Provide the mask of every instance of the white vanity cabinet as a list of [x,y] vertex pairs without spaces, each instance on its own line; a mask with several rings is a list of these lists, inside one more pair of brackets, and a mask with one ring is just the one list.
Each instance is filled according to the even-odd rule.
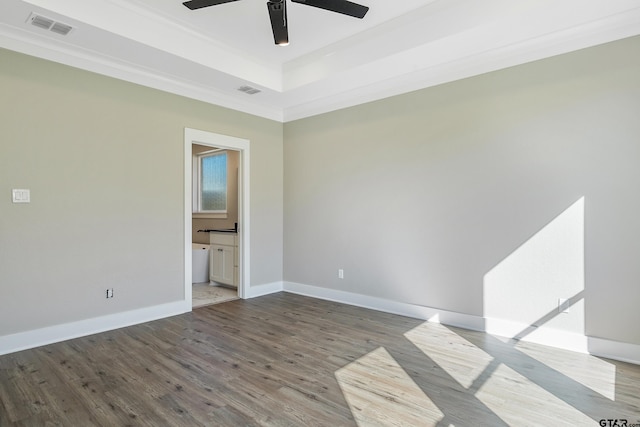
[[237,287],[238,269],[238,237],[237,233],[222,233],[210,232],[210,280],[219,283]]

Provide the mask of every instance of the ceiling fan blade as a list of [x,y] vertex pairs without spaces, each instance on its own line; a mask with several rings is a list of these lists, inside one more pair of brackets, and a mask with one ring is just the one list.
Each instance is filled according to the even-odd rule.
[[279,1],[268,1],[267,3],[275,44],[283,46],[288,44],[287,14],[286,13],[286,0],[281,0]]
[[338,13],[362,19],[368,11],[369,7],[365,6],[345,0],[290,0],[293,2],[315,7]]
[[203,8],[216,5],[237,1],[239,0],[191,0],[183,3],[183,5],[192,10]]

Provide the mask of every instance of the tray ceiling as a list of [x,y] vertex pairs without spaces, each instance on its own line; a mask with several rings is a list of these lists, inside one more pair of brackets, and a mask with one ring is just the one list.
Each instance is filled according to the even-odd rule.
[[[192,11],[183,6],[181,0],[3,0],[0,4],[0,47],[17,51],[271,119],[285,122],[363,103],[635,35],[640,34],[640,3],[636,0],[519,0],[407,0],[391,2],[387,0],[359,0],[371,10],[362,20],[295,3],[288,3],[289,46],[282,47],[274,45],[265,0],[244,0]],[[31,24],[29,17],[36,14],[73,28],[66,36]]]

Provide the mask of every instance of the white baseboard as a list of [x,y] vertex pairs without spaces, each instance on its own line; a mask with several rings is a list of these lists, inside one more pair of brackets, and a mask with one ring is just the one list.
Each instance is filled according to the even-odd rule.
[[[283,282],[284,291],[288,292],[347,304],[434,322],[483,332],[507,338],[515,338],[523,331],[529,328],[529,325],[507,320],[487,318],[395,301],[337,290],[291,282]],[[583,334],[541,327],[528,331],[526,336],[519,338],[520,340],[578,352],[585,353],[640,365],[640,345],[613,341],[605,339],[589,337]]]
[[170,303],[102,316],[94,318],[27,331],[0,337],[0,355],[11,353],[89,335],[168,317],[191,311],[191,301],[182,301]]
[[[343,291],[290,282],[274,282],[266,284],[249,287],[246,298],[252,298],[283,291],[347,304],[478,331],[509,338],[513,338],[528,326],[516,322],[499,319],[491,319],[374,297]],[[70,323],[47,327],[0,337],[0,355],[6,354],[102,332],[181,314],[191,311],[191,302],[179,301],[171,303],[103,316]],[[598,356],[640,365],[640,345],[586,336],[580,334],[546,328],[537,328],[521,340],[590,354]]]
[[[521,341],[530,342],[583,353],[588,353],[588,337],[583,334],[555,329],[547,327],[533,327],[527,324],[509,320],[489,318],[485,318],[485,328],[484,332],[497,336],[517,339]],[[523,335],[523,331],[526,331],[526,335]]]
[[484,322],[482,318],[475,316],[406,303],[398,302],[381,298],[337,290],[290,282],[284,282],[284,291],[288,292],[352,305],[429,321],[439,323],[480,331],[484,331]]
[[283,290],[283,282],[279,281],[255,286],[250,286],[246,291],[245,299],[253,298],[266,295],[273,293],[279,292]]
[[[11,353],[89,335],[181,314],[192,311],[191,301],[179,301],[171,303],[139,309],[63,324],[8,335],[0,336],[0,355]],[[252,298],[278,292],[283,290],[283,282],[274,282],[257,286],[249,287],[246,298]]]
[[635,364],[640,365],[640,345],[615,341],[593,337],[588,337],[588,343],[589,353],[598,356]]

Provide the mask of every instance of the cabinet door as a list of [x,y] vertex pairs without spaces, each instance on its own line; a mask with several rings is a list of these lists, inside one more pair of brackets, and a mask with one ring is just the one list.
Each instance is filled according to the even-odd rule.
[[222,284],[235,285],[234,280],[234,253],[235,249],[233,246],[219,245],[211,245],[211,252],[210,275],[211,280]]

